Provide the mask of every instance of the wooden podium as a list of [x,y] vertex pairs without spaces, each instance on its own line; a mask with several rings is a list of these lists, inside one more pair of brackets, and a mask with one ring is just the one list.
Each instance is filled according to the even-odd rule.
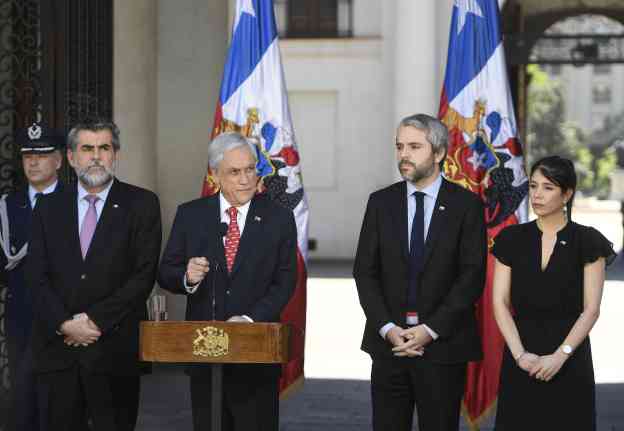
[[250,323],[211,321],[165,321],[161,322],[145,321],[140,323],[140,361],[188,364],[197,363],[210,363],[212,376],[212,431],[221,430],[223,363],[287,363],[289,354],[289,326],[277,323]]

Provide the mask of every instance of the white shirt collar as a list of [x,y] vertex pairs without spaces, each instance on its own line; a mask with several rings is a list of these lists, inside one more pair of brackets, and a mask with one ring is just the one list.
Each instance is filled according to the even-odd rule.
[[[29,183],[28,192],[29,198],[32,206],[35,202],[35,195],[40,192],[31,185]],[[48,194],[53,192],[56,188],[58,181],[56,181],[42,191],[43,194]]]
[[[222,215],[227,214],[227,210],[234,205],[230,204],[221,192],[219,194],[220,206],[220,210]],[[238,212],[243,219],[245,219],[250,208],[251,200],[241,206],[236,207]]]
[[[106,200],[111,188],[113,183],[115,179],[111,180],[107,187],[98,193],[96,194],[100,199],[100,200],[103,204]],[[90,194],[83,186],[80,182],[80,181],[77,182],[78,188],[78,202],[82,201],[84,197]]]
[[436,200],[442,183],[442,175],[440,174],[434,181],[434,182],[429,185],[421,190],[417,189],[410,181],[406,181],[407,187],[407,197],[411,196],[414,192],[419,191],[432,198]]

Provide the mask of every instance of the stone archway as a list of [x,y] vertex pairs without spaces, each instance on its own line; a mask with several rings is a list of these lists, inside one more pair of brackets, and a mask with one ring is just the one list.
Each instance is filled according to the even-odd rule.
[[[526,74],[526,66],[532,62],[529,57],[534,46],[544,35],[547,29],[558,22],[574,16],[590,14],[595,15],[602,15],[624,24],[624,2],[617,0],[507,0],[501,10],[502,26],[506,49],[510,83],[513,98],[515,102],[519,128],[524,142],[524,133],[526,129],[526,100],[528,84]],[[624,36],[621,42],[624,47]]]

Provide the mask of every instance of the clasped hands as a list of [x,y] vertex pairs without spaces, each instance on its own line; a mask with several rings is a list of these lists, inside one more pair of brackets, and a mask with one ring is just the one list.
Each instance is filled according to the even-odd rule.
[[422,324],[406,329],[396,326],[392,327],[386,334],[386,339],[394,346],[392,350],[395,356],[400,357],[414,357],[423,355],[425,346],[433,340]]
[[539,356],[535,354],[527,352],[523,353],[517,361],[517,365],[531,376],[538,380],[546,382],[550,381],[559,371],[567,359],[568,356],[558,350],[554,353],[549,355]]
[[73,319],[65,321],[60,328],[60,332],[64,337],[64,342],[66,345],[75,347],[80,346],[86,346],[96,342],[101,335],[101,331],[97,325],[90,319],[86,313],[81,313],[74,315]]

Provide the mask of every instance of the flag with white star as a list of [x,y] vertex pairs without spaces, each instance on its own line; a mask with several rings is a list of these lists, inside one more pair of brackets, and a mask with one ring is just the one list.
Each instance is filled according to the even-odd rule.
[[[279,391],[283,395],[303,382],[306,312],[307,251],[309,210],[302,179],[299,154],[291,117],[279,46],[279,41],[274,12],[273,0],[237,0],[230,47],[227,54],[215,116],[213,137],[223,132],[236,131],[250,138],[254,145],[258,159],[256,169],[260,179],[258,190],[280,205],[292,211],[296,221],[298,237],[297,262],[297,285],[294,293],[281,315],[281,321],[290,325],[290,361],[283,365]],[[202,196],[219,192],[209,169],[203,185]]]
[[[508,225],[525,222],[527,218],[527,205],[528,181],[513,108],[500,29],[498,0],[454,0],[446,72],[440,107],[439,116],[449,129],[449,149],[445,164],[445,177],[477,194],[483,199],[490,247],[498,232]],[[484,360],[469,364],[463,407],[464,416],[475,431],[481,420],[491,411],[496,402],[502,353],[504,342],[492,314],[491,295],[494,258],[489,253],[486,286],[482,297],[476,307],[483,344]]]

